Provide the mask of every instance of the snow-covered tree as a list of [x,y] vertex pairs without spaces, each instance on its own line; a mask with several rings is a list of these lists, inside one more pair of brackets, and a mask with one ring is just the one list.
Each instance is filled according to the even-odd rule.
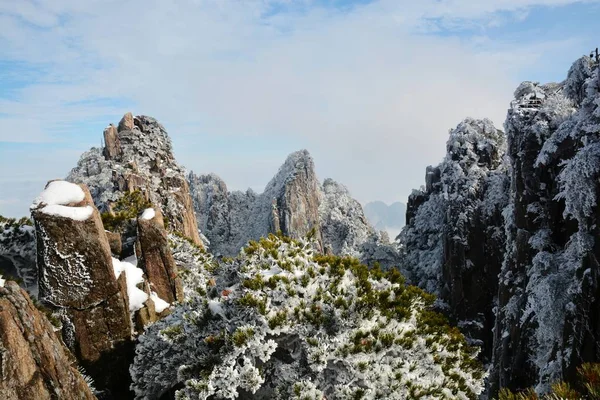
[[429,398],[434,399],[476,399],[483,388],[484,371],[476,360],[477,350],[468,346],[458,329],[449,327],[444,317],[432,311],[433,297],[415,287],[405,285],[403,277],[395,269],[385,272],[362,265],[355,259],[315,254],[311,240],[297,240],[272,235],[257,242],[250,242],[235,259],[226,259],[218,264],[208,255],[196,254],[196,265],[183,274],[187,300],[175,309],[171,315],[150,327],[140,339],[131,373],[133,380],[132,388],[139,399],[154,399],[169,391],[175,391],[177,399],[377,399]]

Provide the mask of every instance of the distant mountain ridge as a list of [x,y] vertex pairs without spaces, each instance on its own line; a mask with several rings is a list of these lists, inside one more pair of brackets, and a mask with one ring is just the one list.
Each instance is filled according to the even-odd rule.
[[375,261],[386,267],[398,262],[397,252],[394,247],[388,244],[388,239],[372,227],[368,221],[359,202],[352,198],[346,187],[330,179],[326,179],[322,184],[316,177],[314,162],[308,151],[300,150],[289,155],[272,180],[267,184],[263,193],[257,195],[253,190],[229,192],[225,183],[216,174],[197,175],[192,172],[187,177],[199,227],[210,243],[208,249],[216,255],[227,256],[235,255],[250,240],[256,240],[269,234],[280,232],[292,238],[302,238],[313,229],[322,252],[356,257],[369,264]]
[[406,212],[406,204],[398,201],[388,205],[382,201],[372,201],[364,205],[364,214],[377,231],[387,231],[391,239],[394,239],[400,231],[405,226]]

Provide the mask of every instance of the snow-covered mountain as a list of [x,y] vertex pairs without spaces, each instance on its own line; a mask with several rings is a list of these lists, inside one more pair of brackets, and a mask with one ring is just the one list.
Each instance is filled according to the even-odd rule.
[[[534,386],[538,393],[548,392],[555,381],[565,380],[574,386],[554,386],[572,398],[584,386],[575,378],[582,375],[592,383],[600,381],[600,207],[600,71],[597,61],[585,56],[574,63],[563,83],[523,82],[516,90],[502,132],[486,119],[467,118],[450,131],[442,163],[426,168],[425,185],[408,198],[405,227],[394,243],[369,223],[362,208],[344,186],[330,179],[318,181],[311,156],[304,150],[291,154],[262,193],[231,191],[217,175],[186,174],[173,155],[170,140],[162,125],[150,117],[125,115],[117,127],[110,125],[104,132],[105,146],[87,151],[65,181],[51,181],[31,206],[33,222],[0,218],[0,354],[9,361],[0,368],[0,398],[20,400],[22,393],[42,398],[246,399],[355,398],[479,398],[496,398],[500,389],[519,390]],[[384,221],[385,209],[378,202],[369,206],[376,225]],[[33,295],[39,294],[38,303],[11,281],[17,281]],[[514,399],[506,392],[499,398]]]
[[600,303],[600,263],[600,218],[597,205],[600,194],[600,80],[598,64],[584,56],[573,64],[564,82],[542,85],[535,82],[524,82],[517,88],[505,122],[506,135],[494,128],[489,121],[466,120],[451,132],[447,145],[447,154],[440,166],[427,168],[426,190],[414,192],[409,198],[407,224],[400,237],[404,260],[402,266],[410,281],[441,297],[439,306],[462,327],[473,342],[482,344],[484,361],[490,364],[489,393],[494,395],[501,388],[522,389],[532,385],[539,393],[548,391],[552,383],[560,379],[573,380],[583,362],[600,361],[600,330],[595,311]]
[[[279,232],[293,238],[303,238],[313,229],[320,250],[334,254],[354,256],[370,264],[377,262],[385,266],[397,264],[398,259],[395,247],[387,243],[389,239],[373,228],[366,219],[360,203],[352,198],[346,187],[330,179],[320,183],[315,173],[314,162],[308,151],[302,150],[289,155],[272,180],[267,184],[263,193],[257,194],[250,190],[243,192],[237,191],[229,192],[225,183],[215,174],[201,175],[189,174],[188,179],[200,229],[208,239],[210,251],[216,255],[233,256],[250,240],[256,240],[269,234]],[[375,247],[386,246],[385,251],[373,251]]]

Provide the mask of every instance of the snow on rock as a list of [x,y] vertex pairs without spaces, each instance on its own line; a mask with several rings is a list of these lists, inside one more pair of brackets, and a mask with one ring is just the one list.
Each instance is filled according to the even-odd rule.
[[162,313],[163,311],[171,306],[171,304],[165,301],[159,297],[156,293],[152,291],[150,297],[154,304],[156,313]]
[[42,208],[41,211],[49,215],[57,216],[67,218],[78,221],[84,221],[90,218],[93,212],[93,207],[89,206],[79,207],[71,207],[60,205],[49,205]]
[[144,220],[150,220],[154,218],[156,214],[153,208],[148,208],[144,210],[140,218]]
[[149,297],[144,291],[138,288],[138,284],[144,283],[144,277],[143,279],[144,272],[133,264],[126,261],[121,261],[113,257],[112,259],[115,276],[118,279],[121,273],[125,273],[127,285],[127,292],[129,300],[129,311],[134,312],[142,308]]
[[31,208],[37,208],[40,204],[53,205],[66,205],[70,203],[78,203],[84,200],[85,195],[82,189],[77,185],[66,181],[59,180],[55,181],[49,182],[45,189],[34,201]]
[[5,281],[2,277],[2,275],[0,275],[0,287],[4,287]]
[[35,199],[30,208],[32,209],[39,209],[46,214],[56,216],[67,218],[78,221],[84,221],[90,218],[93,212],[93,207],[88,205],[80,207],[74,206],[68,206],[68,204],[79,203],[83,201],[85,197],[84,191],[78,185],[65,181],[56,180],[49,183],[41,194]]

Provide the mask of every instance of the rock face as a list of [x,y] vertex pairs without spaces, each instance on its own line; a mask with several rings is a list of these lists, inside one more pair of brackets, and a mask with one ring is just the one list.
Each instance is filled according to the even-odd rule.
[[145,116],[133,116],[129,113],[123,117],[117,129],[111,125],[104,131],[105,145],[103,149],[94,148],[83,154],[77,165],[67,177],[68,181],[86,184],[89,188],[95,203],[102,212],[110,210],[111,206],[126,192],[141,190],[149,201],[160,209],[164,216],[168,219],[169,229],[180,232],[194,241],[197,245],[202,245],[187,182],[183,170],[177,163],[173,155],[171,142],[164,127],[153,118]]
[[498,312],[495,333],[494,368],[490,377],[493,389],[507,386],[517,388],[533,385],[540,391],[546,390],[554,379],[573,377],[575,370],[582,362],[599,360],[600,323],[596,316],[600,300],[598,258],[600,254],[598,196],[600,192],[600,108],[600,85],[597,68],[592,68],[591,59],[584,57],[573,65],[565,82],[547,85],[525,82],[517,89],[507,117],[508,153],[511,163],[511,200],[506,212],[507,249],[500,279]]
[[400,235],[404,253],[404,267],[412,281],[439,295],[448,314],[456,318],[465,331],[483,344],[485,361],[490,361],[489,394],[493,397],[501,387],[517,391],[534,385],[539,393],[548,391],[552,382],[560,379],[573,380],[576,368],[584,362],[599,362],[600,322],[596,311],[600,305],[600,213],[598,203],[600,196],[600,80],[598,67],[586,56],[573,64],[564,83],[543,85],[526,81],[517,88],[505,124],[507,140],[506,163],[502,159],[503,139],[486,123],[467,120],[451,133],[446,157],[440,166],[427,169],[425,190],[414,192],[408,201],[407,226]]
[[137,222],[139,247],[138,257],[138,265],[144,272],[150,285],[151,290],[155,292],[163,300],[169,303],[183,300],[183,291],[181,282],[177,275],[177,267],[170,250],[166,231],[164,227],[163,217],[159,210],[148,209],[139,217]]
[[390,265],[397,262],[397,253],[395,246],[387,244],[384,250],[375,250],[382,237],[369,224],[359,203],[352,198],[345,187],[329,179],[321,185],[316,177],[313,159],[305,149],[291,154],[274,177],[267,185],[264,192],[258,195],[250,190],[246,192],[228,192],[226,184],[214,174],[198,176],[191,172],[188,177],[199,226],[210,242],[210,250],[217,255],[233,256],[249,241],[280,231],[285,235],[296,238],[303,237],[314,229],[322,250],[361,258],[363,262],[370,263],[377,261]]
[[7,400],[38,399],[92,400],[96,398],[86,382],[75,366],[75,360],[54,332],[51,324],[46,318],[34,305],[27,294],[14,282],[7,282],[0,286],[0,337],[2,366],[0,370],[0,398]]
[[130,340],[132,329],[124,282],[117,282],[113,268],[110,248],[98,211],[94,206],[90,193],[84,185],[77,185],[64,181],[51,181],[32,205],[32,216],[35,223],[37,241],[39,277],[39,299],[61,317],[63,324],[63,338],[81,363],[95,380],[100,389],[107,389],[114,393],[127,392],[127,368],[132,344]]
[[508,180],[503,156],[506,147],[504,134],[495,128],[489,120],[466,119],[451,131],[447,144],[447,155],[438,167],[429,167],[426,172],[426,185],[424,190],[416,191],[409,197],[407,213],[407,225],[400,236],[404,248],[403,267],[410,281],[438,296],[447,312],[463,330],[472,343],[483,346],[483,360],[490,361],[492,351],[492,338],[491,331],[494,325],[493,305],[498,286],[497,277],[502,263],[504,246],[504,231],[501,213],[507,202]]

